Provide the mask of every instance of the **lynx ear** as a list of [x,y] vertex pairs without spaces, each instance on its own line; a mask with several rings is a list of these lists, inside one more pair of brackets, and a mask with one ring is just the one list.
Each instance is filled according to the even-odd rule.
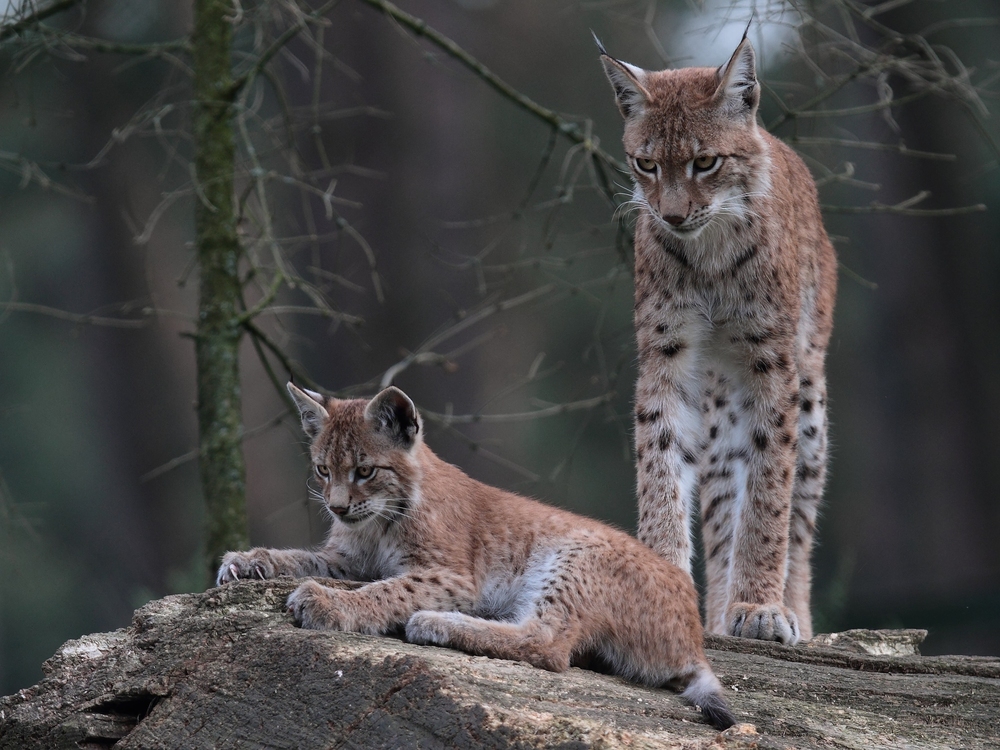
[[615,91],[616,101],[623,118],[628,119],[642,114],[648,104],[652,101],[652,97],[645,85],[648,75],[646,71],[636,66],[624,62],[611,57],[595,34],[594,39],[601,53],[601,61],[607,76]]
[[713,98],[725,114],[735,118],[746,118],[753,122],[760,99],[760,87],[756,77],[756,66],[754,50],[745,32],[742,40],[727,64],[719,68],[716,75],[719,83]]
[[322,430],[328,420],[329,416],[325,405],[326,399],[322,394],[299,388],[289,381],[287,388],[299,410],[303,429],[310,440],[314,440]]
[[415,443],[420,432],[420,417],[412,401],[398,388],[390,386],[374,397],[365,408],[364,418],[373,424],[376,430],[388,436],[394,441],[408,448]]

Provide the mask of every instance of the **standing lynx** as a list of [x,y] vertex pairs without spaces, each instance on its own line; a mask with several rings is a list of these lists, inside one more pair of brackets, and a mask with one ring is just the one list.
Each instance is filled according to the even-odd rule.
[[618,674],[647,685],[678,687],[717,729],[735,723],[705,656],[692,578],[628,535],[604,525],[480,483],[438,458],[422,441],[421,421],[411,400],[391,386],[370,401],[331,399],[288,385],[298,405],[304,429],[312,440],[311,455],[324,504],[334,520],[325,545],[317,551],[256,549],[225,554],[218,575],[219,585],[241,577],[328,576],[371,582],[353,591],[335,590],[310,580],[303,583],[290,595],[287,606],[303,627],[381,634],[404,626],[409,642],[444,645],[479,655],[525,661],[548,670],[563,671],[575,660],[596,656]]
[[635,319],[639,358],[635,414],[640,539],[680,568],[691,571],[690,515],[700,506],[707,580],[706,627],[711,632],[792,643],[812,637],[810,606],[810,554],[827,461],[825,354],[831,330],[836,278],[835,254],[823,226],[811,174],[792,150],[756,125],[759,92],[753,47],[745,36],[728,63],[719,68],[692,68],[651,72],[611,58],[601,46],[602,60],[625,122],[623,142],[635,183],[634,202],[639,206],[635,237]]

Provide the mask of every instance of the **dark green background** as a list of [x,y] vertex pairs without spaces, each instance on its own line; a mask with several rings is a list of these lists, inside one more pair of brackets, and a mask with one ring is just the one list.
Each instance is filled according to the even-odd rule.
[[[631,327],[631,282],[608,205],[592,188],[584,167],[571,194],[558,190],[567,157],[570,175],[582,162],[560,140],[530,200],[524,200],[550,131],[440,54],[355,0],[345,0],[332,11],[324,45],[334,56],[323,75],[322,98],[333,108],[371,107],[379,110],[329,121],[322,136],[338,181],[335,194],[360,204],[343,210],[375,250],[387,300],[376,302],[367,263],[357,245],[343,237],[295,252],[300,271],[317,264],[347,280],[330,288],[338,307],[366,319],[357,331],[316,318],[286,316],[266,324],[325,387],[339,389],[370,380],[457,316],[550,283],[554,289],[534,302],[488,318],[436,350],[455,353],[448,366],[414,365],[395,381],[426,409],[457,414],[519,412],[615,391],[609,406],[545,420],[459,426],[460,434],[431,425],[428,441],[438,452],[482,479],[633,528],[635,512],[629,418],[635,356]],[[854,164],[856,180],[880,184],[877,194],[851,183],[823,187],[824,204],[895,203],[928,188],[928,208],[987,203],[986,213],[944,218],[829,215],[827,222],[843,263],[877,290],[843,272],[829,361],[833,467],[815,555],[817,628],[924,627],[932,631],[925,652],[1000,653],[1000,260],[996,206],[1000,205],[996,157],[959,107],[935,97],[894,111],[901,137],[877,114],[802,126],[798,132],[890,142],[958,155],[954,162],[922,161],[861,149],[812,150],[810,166]],[[41,664],[66,638],[127,625],[133,609],[150,598],[201,587],[201,494],[193,461],[145,482],[144,474],[196,448],[193,345],[179,334],[194,327],[182,316],[161,316],[140,331],[89,327],[20,312],[0,313],[0,694],[37,682]],[[47,163],[48,175],[94,198],[90,204],[31,183],[24,189],[14,160],[0,176],[0,303],[10,299],[111,316],[126,301],[192,314],[198,274],[190,274],[193,200],[175,202],[144,247],[131,240],[161,199],[188,178],[166,152],[188,153],[185,79],[163,61],[129,65],[121,57],[90,54],[88,61],[41,57],[20,71],[7,46],[0,88],[0,151]],[[588,31],[595,29],[613,54],[648,68],[662,67],[652,35],[682,64],[720,64],[737,41],[751,5],[739,2],[731,24],[717,30],[720,3],[659,2],[647,27],[648,3],[517,0],[492,2],[413,1],[404,7],[454,39],[508,82],[547,107],[589,123],[605,148],[619,155],[620,121]],[[256,545],[301,546],[322,540],[324,521],[306,499],[307,464],[297,423],[287,420],[246,441],[251,538]],[[993,17],[988,25],[942,32],[934,40],[954,46],[979,80],[993,72],[1000,35],[994,3],[914,2],[880,18],[910,32],[947,16]],[[174,40],[191,24],[186,2],[90,1],[81,31],[123,41]],[[164,119],[164,138],[136,136],[113,148],[102,166],[84,172],[58,166],[89,161],[130,117],[162,93],[178,107]],[[279,415],[283,407],[247,344],[244,359],[244,422],[251,430]],[[817,84],[806,69],[781,55],[785,36],[763,44],[764,82],[801,102]],[[298,193],[274,191],[275,220],[287,235],[303,232]],[[292,105],[308,104],[312,86],[290,59],[278,58]],[[851,106],[876,100],[870,84],[847,87],[829,106]],[[315,145],[303,138],[303,163],[316,165]],[[275,117],[281,110],[266,90],[262,113]],[[311,66],[311,50],[293,42],[291,52]],[[764,121],[779,111],[765,94]],[[479,274],[469,259],[486,250]],[[756,3],[759,18],[779,4]]]

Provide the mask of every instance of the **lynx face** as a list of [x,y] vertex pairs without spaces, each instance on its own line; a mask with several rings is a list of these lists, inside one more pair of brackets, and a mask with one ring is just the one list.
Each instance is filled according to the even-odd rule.
[[412,403],[403,393],[393,388],[371,403],[323,398],[320,394],[297,389],[293,393],[302,413],[303,428],[312,439],[311,453],[315,483],[319,488],[315,493],[335,519],[350,527],[359,527],[377,519],[388,524],[406,513],[414,498],[417,472],[413,451],[419,442],[419,418]]
[[609,57],[602,57],[605,69],[614,86],[625,123],[623,142],[635,182],[634,201],[648,210],[661,234],[684,241],[695,240],[706,227],[716,225],[719,229],[748,220],[751,194],[766,190],[766,156],[754,122],[760,92],[756,82],[752,49],[746,46],[722,68],[691,68],[679,70],[647,71]]

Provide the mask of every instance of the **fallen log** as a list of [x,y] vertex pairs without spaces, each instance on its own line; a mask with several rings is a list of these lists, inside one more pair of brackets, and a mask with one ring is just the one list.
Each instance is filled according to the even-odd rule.
[[447,649],[410,645],[396,638],[301,630],[284,610],[284,601],[297,582],[282,578],[274,581],[243,581],[203,593],[165,597],[138,609],[129,628],[68,641],[43,665],[43,681],[0,700],[0,749],[279,748],[665,748],[1000,748],[1000,659],[981,657],[922,657],[916,652],[923,631],[858,631],[822,636],[797,647],[713,636],[706,638],[707,652],[741,724],[721,734],[702,722],[700,714],[672,692],[639,687],[613,676],[575,668],[557,675],[519,663],[475,657]]

